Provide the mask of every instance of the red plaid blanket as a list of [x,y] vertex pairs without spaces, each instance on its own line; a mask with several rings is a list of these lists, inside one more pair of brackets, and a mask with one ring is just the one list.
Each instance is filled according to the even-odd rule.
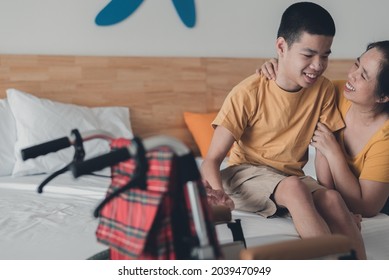
[[[146,152],[146,156],[149,166],[146,177],[146,190],[136,187],[122,193],[105,205],[101,212],[101,218],[96,233],[98,241],[109,246],[111,259],[190,259],[190,250],[195,244],[195,233],[183,186],[178,183],[179,179],[174,153],[167,147],[159,147],[158,149]],[[134,158],[123,162],[112,167],[112,181],[108,190],[107,195],[129,183],[133,179],[136,166]],[[123,138],[112,141],[111,150],[131,145],[131,141]],[[210,221],[207,212],[205,217]],[[214,232],[210,232],[214,238]]]

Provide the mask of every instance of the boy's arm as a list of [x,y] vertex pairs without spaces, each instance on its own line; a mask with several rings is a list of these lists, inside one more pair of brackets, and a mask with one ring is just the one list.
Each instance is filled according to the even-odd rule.
[[322,105],[320,117],[319,122],[325,125],[333,132],[335,132],[345,127],[345,123],[344,122],[340,111],[338,107],[340,100],[339,100],[343,93],[339,92],[331,82],[331,85],[323,92],[324,96],[324,101]]
[[213,137],[207,155],[204,160],[201,166],[201,171],[202,175],[205,185],[207,193],[208,202],[212,205],[222,205],[227,206],[232,211],[235,207],[233,202],[225,192],[223,188],[220,170],[220,167],[222,162],[226,156],[232,145],[235,140],[230,131],[225,128],[221,126],[216,126]]
[[223,190],[221,177],[220,172],[220,167],[222,162],[225,158],[232,145],[235,140],[233,136],[230,131],[222,126],[216,126],[213,137],[207,154],[201,166],[201,171],[203,179],[207,181],[213,189],[218,190]]

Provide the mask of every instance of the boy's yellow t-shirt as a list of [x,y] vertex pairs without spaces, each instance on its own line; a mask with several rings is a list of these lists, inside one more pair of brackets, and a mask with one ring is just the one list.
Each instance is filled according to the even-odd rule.
[[335,103],[334,87],[330,81],[323,77],[319,77],[315,84],[309,88],[304,88],[297,92],[288,92],[278,87],[274,80],[269,80],[262,75],[254,74],[235,86],[225,99],[221,109],[212,124],[214,126],[222,126],[229,130],[236,140],[231,151],[229,161],[230,165],[246,164],[270,166],[289,175],[304,175],[302,169],[308,159],[308,147],[314,132],[317,122],[322,122],[334,132],[345,126]]
[[[359,153],[354,157],[349,156],[345,150],[343,130],[340,133],[340,138],[339,140],[349,166],[356,178],[389,183],[389,119],[373,136]],[[342,91],[337,93],[339,99],[338,106],[344,119],[352,103],[345,98]]]

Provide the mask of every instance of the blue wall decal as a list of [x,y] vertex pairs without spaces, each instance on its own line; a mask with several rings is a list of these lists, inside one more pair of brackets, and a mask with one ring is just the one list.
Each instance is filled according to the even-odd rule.
[[194,27],[196,22],[196,12],[194,0],[172,0],[178,14],[180,18],[185,25],[190,28]]
[[[134,13],[143,2],[143,0],[112,0],[109,4],[102,9],[96,17],[95,21],[97,25],[102,26],[114,25],[124,20]],[[194,27],[196,23],[196,12],[194,0],[172,0],[174,6],[180,18],[184,25],[190,28]]]
[[105,6],[96,17],[95,21],[97,25],[104,26],[113,25],[118,23],[122,21],[128,17],[139,7],[143,0],[112,0],[106,7]]

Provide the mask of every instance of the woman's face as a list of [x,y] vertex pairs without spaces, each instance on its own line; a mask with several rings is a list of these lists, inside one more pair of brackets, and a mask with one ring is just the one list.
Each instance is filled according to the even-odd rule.
[[380,62],[382,58],[382,54],[375,48],[372,48],[364,53],[359,57],[351,68],[348,75],[348,80],[345,86],[344,92],[344,96],[351,101],[358,104],[369,107],[374,107],[379,100],[375,92],[377,83],[377,79],[380,69]]

